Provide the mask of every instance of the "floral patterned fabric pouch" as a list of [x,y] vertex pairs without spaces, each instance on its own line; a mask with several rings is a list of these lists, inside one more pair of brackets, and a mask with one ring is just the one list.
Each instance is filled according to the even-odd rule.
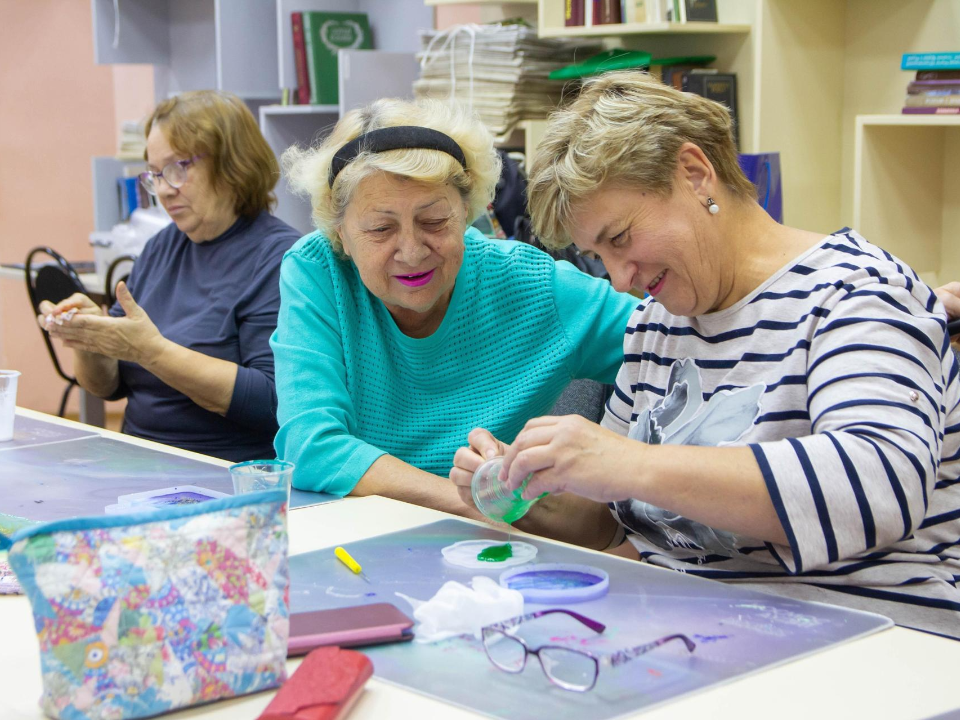
[[276,687],[286,679],[285,664],[289,626],[289,591],[286,492],[272,491],[224,498],[204,503],[130,514],[55,521],[19,530],[10,538],[0,535],[0,550],[9,547],[9,561],[31,603],[40,645],[43,682],[42,709],[49,717],[76,720],[122,720],[145,717],[210,701]]

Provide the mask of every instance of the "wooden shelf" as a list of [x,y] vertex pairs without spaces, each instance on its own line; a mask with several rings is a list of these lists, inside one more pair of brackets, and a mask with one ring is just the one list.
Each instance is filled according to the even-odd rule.
[[539,37],[606,37],[632,35],[684,35],[707,34],[748,34],[752,28],[747,24],[735,24],[704,22],[672,23],[663,22],[661,23],[629,23],[596,25],[588,27],[581,26],[563,27],[548,26],[539,28]]
[[267,105],[261,107],[260,111],[262,115],[309,115],[313,114],[324,115],[339,115],[339,105]]
[[906,115],[856,115],[853,184],[853,227],[867,239],[910,265],[931,287],[955,279],[960,271],[960,256],[957,251],[960,234],[960,196],[955,189],[960,183],[960,115]]
[[960,125],[960,114],[922,114],[914,115],[893,114],[889,115],[857,115],[857,126],[895,127],[902,126],[940,126],[947,127]]
[[449,6],[472,5],[536,5],[539,0],[425,0],[425,6]]

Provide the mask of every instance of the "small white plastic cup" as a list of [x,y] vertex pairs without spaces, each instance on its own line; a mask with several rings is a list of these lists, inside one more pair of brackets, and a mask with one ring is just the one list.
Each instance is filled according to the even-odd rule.
[[14,370],[0,370],[0,443],[13,440],[18,379],[21,373]]
[[285,489],[289,505],[292,477],[295,466],[291,461],[275,460],[253,460],[235,464],[229,467],[235,495],[279,489]]

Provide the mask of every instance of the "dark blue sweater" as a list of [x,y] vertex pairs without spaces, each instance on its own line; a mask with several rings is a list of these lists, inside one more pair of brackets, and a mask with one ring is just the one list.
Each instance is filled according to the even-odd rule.
[[[279,305],[279,269],[282,256],[297,240],[300,233],[265,211],[253,219],[241,218],[218,238],[197,245],[172,223],[149,240],[136,262],[127,284],[134,298],[168,340],[201,353],[239,365],[230,407],[225,417],[206,410],[141,367],[131,362],[119,362],[120,386],[114,397],[128,397],[123,432],[155,441],[233,461],[275,457],[272,441],[277,430],[274,361],[268,338],[276,328]],[[117,302],[109,311],[116,317],[125,314]]]

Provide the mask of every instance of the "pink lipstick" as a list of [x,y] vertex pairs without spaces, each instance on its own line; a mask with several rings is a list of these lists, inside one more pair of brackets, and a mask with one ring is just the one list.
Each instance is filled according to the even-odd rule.
[[402,284],[409,287],[419,287],[425,285],[430,282],[434,274],[435,270],[431,270],[425,273],[406,275],[396,275],[395,278]]
[[655,296],[662,290],[667,272],[665,269],[647,286],[647,292],[651,295]]

